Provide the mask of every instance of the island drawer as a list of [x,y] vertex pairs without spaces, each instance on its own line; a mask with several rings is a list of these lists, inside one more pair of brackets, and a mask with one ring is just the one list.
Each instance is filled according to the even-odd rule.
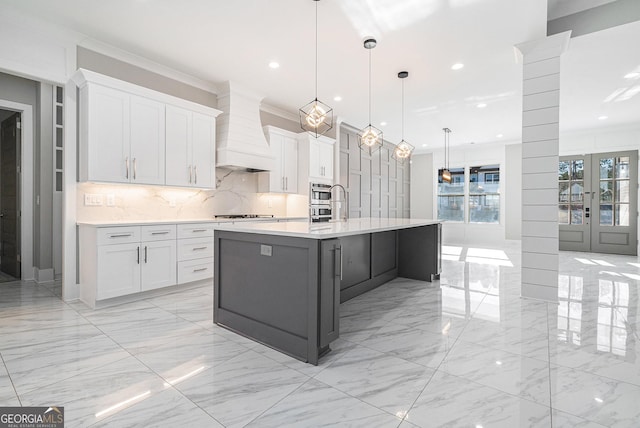
[[135,243],[140,242],[141,230],[139,226],[118,226],[114,227],[102,227],[97,229],[97,245],[107,245],[129,243]]
[[177,225],[177,234],[179,239],[186,238],[211,237],[213,236],[214,225],[209,223],[201,223],[197,224],[181,224]]
[[185,283],[214,277],[213,276],[213,257],[210,258],[178,262],[178,283]]
[[179,239],[177,252],[178,260],[179,261],[193,260],[213,257],[213,253],[214,243],[212,238],[192,238],[188,239]]

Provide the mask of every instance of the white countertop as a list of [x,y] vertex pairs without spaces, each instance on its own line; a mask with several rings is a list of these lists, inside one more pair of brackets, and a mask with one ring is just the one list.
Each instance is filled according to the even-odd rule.
[[177,219],[153,220],[111,220],[89,221],[80,221],[76,223],[79,225],[97,227],[132,226],[138,226],[164,224],[179,224],[202,223],[223,224],[257,222],[276,222],[299,221],[308,221],[303,217],[281,217],[241,218],[236,218],[232,219],[226,218],[211,218]]
[[221,224],[215,230],[284,236],[317,239],[325,239],[367,233],[379,232],[437,224],[442,221],[427,219],[383,218],[359,218],[357,219],[350,219],[345,222],[334,222],[312,223],[305,221],[297,221],[269,223],[253,223]]

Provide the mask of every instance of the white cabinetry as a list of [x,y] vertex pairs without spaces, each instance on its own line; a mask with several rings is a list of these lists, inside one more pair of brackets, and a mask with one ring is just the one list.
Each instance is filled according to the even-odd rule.
[[206,223],[201,224],[192,224],[178,225],[178,282],[182,283],[211,278],[213,277],[214,260],[213,225]]
[[97,85],[87,85],[80,90],[80,130],[81,140],[90,143],[83,147],[80,172],[81,180],[149,184],[164,184],[165,161],[164,104],[117,90]]
[[316,138],[307,133],[302,133],[298,135],[299,145],[299,163],[300,185],[306,188],[310,182],[317,183],[330,184],[334,184],[334,173],[333,169],[334,161],[334,152],[335,140],[324,136]]
[[206,115],[178,107],[167,105],[166,110],[166,185],[210,188],[215,188],[215,116]]
[[273,170],[269,172],[260,173],[259,178],[259,184],[258,188],[259,192],[298,193],[298,145],[297,134],[271,126],[267,126],[263,128],[270,145],[271,152],[275,159],[275,165]]
[[80,90],[79,107],[79,159],[80,181],[87,181],[189,186],[212,188],[215,182],[215,117],[220,114],[218,110],[85,70],[79,70],[73,78]]
[[176,284],[176,225],[152,225],[148,226],[124,226],[97,228],[91,227],[80,227],[80,278],[82,284],[80,298],[93,308],[98,301],[168,286]]

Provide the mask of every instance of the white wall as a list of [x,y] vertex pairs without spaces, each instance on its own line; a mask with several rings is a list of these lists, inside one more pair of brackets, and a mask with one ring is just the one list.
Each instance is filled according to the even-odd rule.
[[410,175],[411,179],[410,194],[410,199],[411,203],[410,210],[410,218],[420,218],[429,219],[434,218],[434,211],[433,207],[434,203],[433,183],[434,175],[433,154],[429,153],[428,154],[416,155],[412,156],[411,161]]
[[505,146],[505,171],[503,176],[505,177],[504,183],[505,227],[505,239],[510,240],[520,240],[522,231],[522,177],[521,173],[522,157],[522,144],[511,144]]

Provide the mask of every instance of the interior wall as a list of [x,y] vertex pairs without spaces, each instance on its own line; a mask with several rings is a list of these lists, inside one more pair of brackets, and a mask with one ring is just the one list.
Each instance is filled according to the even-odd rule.
[[[34,234],[34,266],[40,270],[53,269],[53,263],[53,228],[53,143],[54,139],[53,118],[53,86],[45,83],[37,83],[37,98],[38,106],[36,116],[39,124],[35,142],[34,159],[34,171],[35,175],[34,186],[34,193],[36,200],[34,207],[34,230],[39,232]],[[48,276],[53,280],[53,272]],[[56,248],[55,251],[62,251],[62,248]]]
[[184,99],[198,103],[210,107],[217,108],[217,98],[215,94],[192,86],[144,69],[117,59],[98,53],[88,49],[78,46],[77,49],[77,67],[90,70],[118,79]]
[[260,118],[262,126],[266,126],[269,125],[292,132],[297,133],[303,132],[298,121],[294,121],[277,115],[272,113],[267,112],[260,110]]
[[411,218],[417,218],[430,219],[434,218],[434,203],[435,199],[433,182],[435,177],[433,159],[433,153],[414,155],[411,159],[411,188],[410,193],[411,205],[410,214]]
[[522,144],[511,144],[505,146],[505,168],[504,178],[505,223],[505,239],[512,240],[520,240],[522,232],[522,176],[521,172],[522,158]]

